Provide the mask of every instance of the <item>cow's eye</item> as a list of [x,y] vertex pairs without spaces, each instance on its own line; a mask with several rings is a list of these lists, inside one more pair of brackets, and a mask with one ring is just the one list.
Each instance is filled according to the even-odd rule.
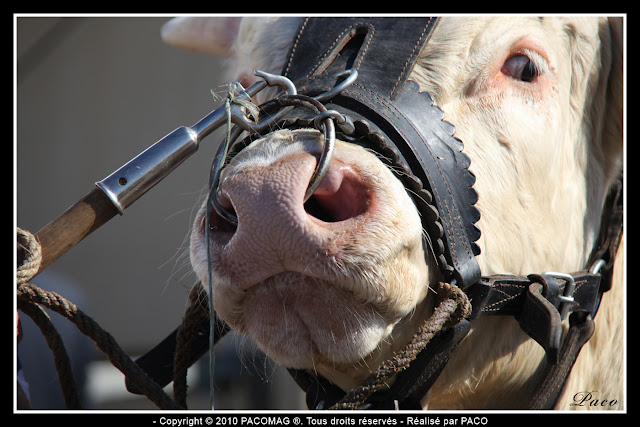
[[540,73],[537,66],[534,63],[528,56],[521,54],[512,56],[506,60],[502,67],[501,72],[510,77],[525,82],[534,82]]

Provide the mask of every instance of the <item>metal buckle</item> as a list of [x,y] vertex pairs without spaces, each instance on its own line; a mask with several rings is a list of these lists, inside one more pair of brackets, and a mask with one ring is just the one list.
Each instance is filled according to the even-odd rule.
[[566,317],[569,312],[570,304],[574,302],[574,297],[573,297],[576,287],[575,283],[575,279],[569,274],[551,271],[543,272],[543,276],[544,275],[550,276],[554,278],[563,280],[566,282],[563,294],[558,297],[560,301],[558,308],[562,319]]
[[607,262],[603,259],[597,259],[592,265],[589,270],[589,273],[594,274],[599,274],[601,268],[605,266]]
[[[601,274],[600,271],[607,263],[604,259],[597,259],[592,265],[589,270],[589,273],[594,274]],[[590,314],[593,319],[598,312],[602,297],[603,293],[599,290],[597,294],[595,304],[593,309]]]

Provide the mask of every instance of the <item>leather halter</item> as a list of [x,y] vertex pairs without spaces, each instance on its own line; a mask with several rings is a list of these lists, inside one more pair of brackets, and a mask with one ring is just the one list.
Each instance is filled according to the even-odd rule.
[[[472,187],[476,177],[467,169],[471,161],[462,151],[463,143],[453,136],[454,127],[443,120],[444,115],[427,93],[420,93],[417,84],[406,80],[437,23],[437,18],[305,18],[292,46],[283,74],[292,80],[300,93],[312,96],[330,90],[335,82],[334,74],[350,69],[358,70],[358,77],[355,83],[331,99],[326,106],[348,116],[355,122],[361,120],[369,126],[368,132],[383,136],[387,149],[397,153],[398,161],[428,191],[414,198],[438,261],[447,281],[455,279],[462,290],[480,279],[480,269],[474,257],[481,252],[475,242],[481,234],[475,225],[480,215],[474,204],[478,197]],[[433,207],[437,210],[439,219],[434,216]]]
[[[551,367],[533,400],[532,407],[540,409],[552,408],[581,347],[593,334],[593,320],[603,292],[609,289],[613,264],[622,226],[621,180],[609,200],[609,216],[604,212],[602,229],[608,231],[590,259],[589,267],[604,259],[602,251],[608,251],[603,271],[591,269],[571,274],[547,273],[526,276],[500,275],[482,277],[475,257],[481,252],[475,243],[481,232],[475,225],[481,215],[474,205],[478,197],[472,187],[476,179],[469,170],[470,160],[462,151],[463,142],[454,137],[454,127],[444,120],[444,115],[427,93],[419,93],[418,85],[407,80],[416,60],[437,24],[437,18],[308,18],[303,20],[282,73],[294,82],[300,93],[312,95],[328,91],[334,83],[331,76],[348,69],[356,69],[359,74],[357,82],[327,102],[327,107],[341,112],[357,123],[365,123],[367,128],[362,134],[375,134],[384,140],[378,151],[390,150],[403,169],[403,176],[412,175],[422,186],[410,188],[430,240],[430,247],[446,280],[453,280],[469,295],[473,308],[469,321],[483,316],[506,315],[514,316],[524,331],[544,348]],[[435,381],[457,346],[470,329],[467,320],[453,329],[443,331],[397,379],[388,392],[374,394],[365,407],[371,409],[421,409],[420,400]],[[328,407],[343,396],[344,392],[323,379],[298,370],[289,370],[306,393],[309,408]],[[565,345],[561,349],[562,321],[573,312]]]
[[[362,409],[421,409],[420,400],[435,381],[457,346],[470,330],[470,320],[485,316],[515,316],[523,330],[546,350],[549,369],[532,402],[531,409],[552,409],[581,348],[594,331],[593,322],[602,294],[610,288],[614,260],[622,232],[622,179],[614,185],[605,205],[599,240],[584,271],[568,274],[547,273],[526,276],[498,275],[482,277],[475,257],[481,252],[475,242],[481,234],[475,224],[481,216],[475,205],[478,196],[472,187],[476,177],[468,170],[471,160],[462,152],[463,142],[453,136],[455,127],[443,120],[444,115],[427,93],[420,93],[417,84],[406,80],[437,22],[437,18],[306,18],[301,24],[282,73],[294,82],[299,92],[311,96],[329,91],[336,83],[334,75],[344,70],[355,69],[359,72],[357,82],[330,100],[325,106],[343,113],[354,121],[357,135],[342,135],[347,139],[358,139],[363,146],[375,141],[373,149],[394,160],[393,168],[403,169],[398,177],[409,190],[420,213],[427,236],[425,244],[433,253],[445,279],[456,283],[471,299],[473,309],[469,319],[437,335],[387,392],[374,394]],[[306,392],[308,408],[327,408],[345,393],[327,380],[299,370],[290,370],[293,377]],[[137,361],[159,384],[166,385],[171,379],[176,332]],[[203,354],[208,344],[208,321],[201,326],[192,346],[193,363]],[[563,343],[561,322],[570,315],[570,327]]]

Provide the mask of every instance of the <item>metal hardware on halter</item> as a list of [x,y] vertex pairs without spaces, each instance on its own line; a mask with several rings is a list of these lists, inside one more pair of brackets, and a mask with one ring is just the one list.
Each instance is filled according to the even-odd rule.
[[544,275],[550,276],[554,278],[560,279],[565,281],[565,287],[562,295],[559,296],[560,304],[558,308],[562,319],[566,317],[569,312],[570,304],[574,302],[574,298],[573,296],[576,286],[574,277],[572,275],[564,273],[549,271],[541,273]]
[[[599,257],[592,265],[589,269],[589,273],[594,274],[602,274],[601,269],[606,266],[607,262],[603,259]],[[594,306],[590,314],[592,318],[597,314],[602,298],[604,291],[600,290],[597,295],[594,304]],[[602,282],[600,286],[602,287]]]
[[[272,82],[287,88],[288,94],[282,95],[267,103],[277,101],[280,107],[277,111],[268,114],[258,122],[252,122],[245,117],[241,120],[231,120],[237,127],[229,131],[225,140],[221,143],[215,156],[210,174],[210,202],[217,214],[232,224],[238,224],[237,215],[220,204],[217,195],[221,174],[227,158],[228,149],[244,130],[254,133],[262,132],[289,112],[296,105],[318,110],[313,120],[314,126],[323,132],[324,138],[323,150],[307,188],[304,198],[305,202],[309,199],[328,171],[335,144],[335,121],[343,132],[347,135],[352,134],[354,130],[353,123],[339,112],[326,109],[321,102],[329,100],[354,82],[357,77],[357,71],[347,70],[334,75],[335,78],[348,77],[331,89],[315,97],[298,96],[295,86],[288,78],[281,76],[268,75]],[[267,73],[256,71],[256,75],[261,76]],[[236,87],[243,88],[239,83],[235,83]]]
[[603,259],[597,259],[592,265],[588,271],[592,274],[598,274],[602,268],[606,265],[606,261]]
[[329,100],[346,88],[355,82],[358,76],[357,70],[353,69],[347,69],[332,76],[336,78],[346,77],[346,79],[339,83],[331,89],[313,98],[321,102],[325,102]]
[[335,110],[328,110],[321,113],[314,118],[313,122],[315,127],[319,129],[319,123],[327,118],[333,118],[337,125],[341,130],[347,136],[353,135],[355,131],[355,127],[352,120],[348,117]]

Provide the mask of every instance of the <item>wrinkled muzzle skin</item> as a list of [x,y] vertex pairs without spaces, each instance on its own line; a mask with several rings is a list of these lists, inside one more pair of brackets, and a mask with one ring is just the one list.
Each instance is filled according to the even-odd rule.
[[[358,146],[338,141],[328,172],[308,202],[304,204],[303,197],[322,149],[323,136],[316,130],[282,130],[270,134],[241,151],[224,170],[218,192],[220,203],[234,210],[238,218],[237,227],[226,222],[212,210],[210,221],[213,302],[216,312],[235,330],[250,335],[269,356],[288,367],[314,369],[344,366],[349,368],[363,360],[388,356],[389,348],[380,351],[378,343],[394,340],[393,331],[399,322],[412,322],[408,317],[426,297],[429,279],[422,243],[422,230],[419,215],[403,186],[374,154]],[[198,212],[191,243],[192,264],[207,287],[208,279],[205,233],[206,206]],[[346,379],[336,379],[336,383],[344,383]]]

